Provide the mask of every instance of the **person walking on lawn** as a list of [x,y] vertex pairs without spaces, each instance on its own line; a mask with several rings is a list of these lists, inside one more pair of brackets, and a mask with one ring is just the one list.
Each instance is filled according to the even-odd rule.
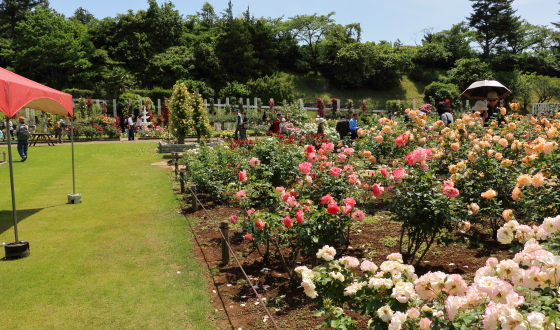
[[28,145],[28,140],[30,136],[29,127],[25,123],[25,117],[19,117],[19,120],[20,124],[16,129],[16,135],[18,142],[17,148],[20,155],[22,159],[21,160],[22,162],[26,161],[27,157]]

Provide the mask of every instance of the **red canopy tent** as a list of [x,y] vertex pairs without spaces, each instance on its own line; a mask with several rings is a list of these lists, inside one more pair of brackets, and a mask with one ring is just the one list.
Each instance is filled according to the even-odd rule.
[[20,109],[25,107],[43,111],[68,117],[73,115],[73,106],[72,95],[61,92],[18,75],[3,68],[0,68],[0,111],[10,118],[14,116]]
[[[19,110],[25,107],[65,116],[73,117],[73,105],[72,96],[25,78],[3,68],[0,68],[0,111],[6,115],[6,127],[8,127],[10,118],[14,117]],[[8,248],[12,251],[16,252],[12,255],[21,256],[29,255],[29,244],[26,242],[20,242],[18,238],[16,202],[15,199],[13,173],[11,143],[11,134],[6,134],[8,141],[8,148],[13,215],[15,238],[15,242],[5,246],[6,250],[6,257],[8,257]]]

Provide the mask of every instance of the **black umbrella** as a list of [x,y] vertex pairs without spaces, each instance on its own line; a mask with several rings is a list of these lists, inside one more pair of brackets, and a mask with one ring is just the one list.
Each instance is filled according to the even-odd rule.
[[480,99],[482,100],[486,99],[489,92],[496,92],[499,98],[503,99],[506,95],[511,94],[510,90],[499,82],[495,80],[485,80],[483,81],[478,81],[471,84],[462,94],[469,99]]

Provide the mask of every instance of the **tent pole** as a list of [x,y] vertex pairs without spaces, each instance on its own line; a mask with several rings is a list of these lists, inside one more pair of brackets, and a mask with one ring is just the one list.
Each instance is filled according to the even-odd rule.
[[74,163],[74,132],[73,128],[74,118],[72,117],[70,118],[71,122],[71,140],[72,158],[72,172],[73,190],[73,195],[75,195],[76,194],[75,189],[75,182]]
[[10,174],[11,194],[12,200],[13,218],[15,238],[15,242],[18,242],[18,231],[17,224],[18,224],[17,217],[16,202],[15,195],[14,182],[13,169],[12,160],[11,137],[11,133],[9,129],[10,118],[6,115],[6,128],[8,147],[8,153]]

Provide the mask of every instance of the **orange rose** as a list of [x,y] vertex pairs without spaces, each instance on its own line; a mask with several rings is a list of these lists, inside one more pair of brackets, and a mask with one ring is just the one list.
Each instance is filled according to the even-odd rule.
[[491,189],[481,194],[481,198],[482,197],[486,199],[491,199],[497,196],[497,192],[495,190]]

